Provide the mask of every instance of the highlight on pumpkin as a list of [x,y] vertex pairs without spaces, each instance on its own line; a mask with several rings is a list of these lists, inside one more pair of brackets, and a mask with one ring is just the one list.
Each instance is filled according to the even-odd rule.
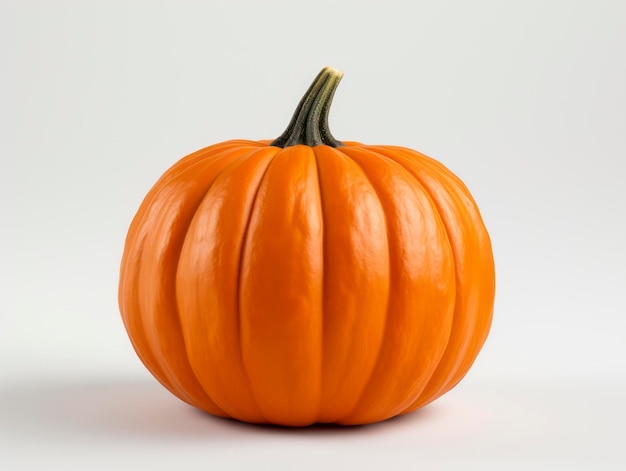
[[119,303],[122,319],[138,358],[164,387],[180,399],[215,416],[255,423],[306,426],[314,423],[361,424],[376,422],[419,409],[449,391],[466,375],[480,351],[490,330],[495,290],[495,271],[490,239],[475,201],[462,181],[439,162],[416,151],[398,146],[370,145],[335,140],[328,129],[328,111],[342,72],[324,67],[307,90],[284,134],[274,141],[234,140],[213,144],[179,160],[156,182],[141,204],[128,229],[120,270]]

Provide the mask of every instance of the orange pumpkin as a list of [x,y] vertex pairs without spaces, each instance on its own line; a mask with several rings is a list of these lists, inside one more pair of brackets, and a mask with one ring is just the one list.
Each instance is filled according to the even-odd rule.
[[374,146],[334,140],[328,129],[328,110],[342,73],[329,67],[323,69],[305,94],[286,132],[274,141],[233,140],[206,147],[180,160],[158,180],[139,208],[128,232],[121,268],[119,302],[124,323],[137,354],[159,382],[180,399],[211,414],[249,422],[302,426],[314,423],[362,424],[379,421],[423,407],[455,386],[468,371],[487,337],[491,322],[495,287],[494,266],[490,241],[475,202],[461,180],[440,163],[411,149],[392,146]]

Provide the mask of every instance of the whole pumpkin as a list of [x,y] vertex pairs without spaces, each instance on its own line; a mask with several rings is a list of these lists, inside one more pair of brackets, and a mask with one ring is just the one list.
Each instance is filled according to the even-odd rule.
[[285,134],[273,141],[233,140],[210,146],[181,159],[160,178],[143,201],[128,231],[121,268],[119,303],[124,323],[138,356],[155,377],[178,398],[209,413],[248,422],[303,426],[314,423],[362,424],[379,421],[420,408],[454,387],[466,374],[486,339],[491,324],[495,285],[494,264],[489,237],[474,201],[464,184],[442,164],[414,150],[393,146],[374,146],[334,140],[328,129],[328,110],[342,73],[328,66],[321,71],[301,101]]

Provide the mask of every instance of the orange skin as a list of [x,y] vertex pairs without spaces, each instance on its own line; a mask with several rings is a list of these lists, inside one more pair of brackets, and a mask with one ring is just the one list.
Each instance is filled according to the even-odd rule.
[[495,285],[494,263],[489,237],[473,199],[464,184],[442,164],[413,150],[391,146],[369,146],[346,141],[342,147],[296,145],[282,149],[263,142],[236,140],[213,145],[185,157],[166,172],[147,195],[130,226],[121,267],[119,303],[125,326],[138,356],[157,379],[178,398],[211,414],[257,423],[303,426],[314,423],[363,424],[379,421],[420,408],[454,387],[465,376],[483,345],[491,324]]

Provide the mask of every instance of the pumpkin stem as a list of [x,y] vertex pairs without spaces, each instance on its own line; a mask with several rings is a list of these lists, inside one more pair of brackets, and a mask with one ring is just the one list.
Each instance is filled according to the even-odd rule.
[[331,103],[336,89],[343,75],[341,71],[330,67],[324,67],[315,79],[299,103],[289,124],[284,133],[269,145],[283,148],[300,144],[309,146],[326,145],[333,147],[339,147],[344,145],[332,136],[328,124],[328,116]]

